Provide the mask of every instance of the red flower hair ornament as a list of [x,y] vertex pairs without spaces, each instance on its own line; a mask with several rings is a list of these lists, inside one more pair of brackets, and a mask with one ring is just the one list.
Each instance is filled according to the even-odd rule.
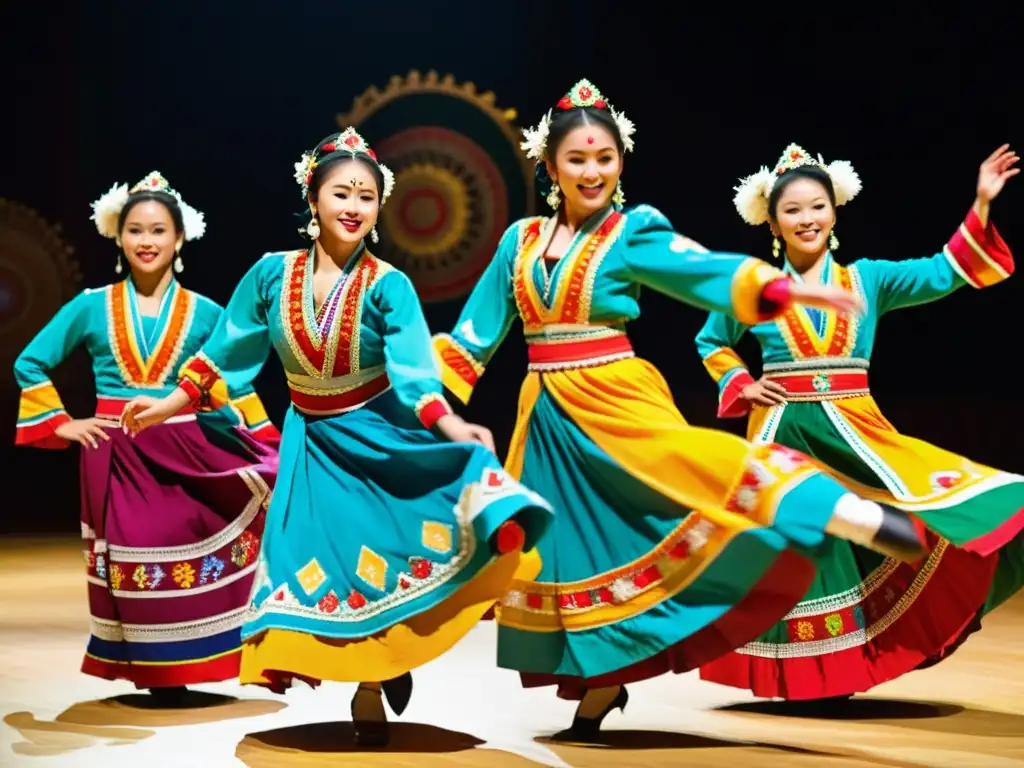
[[[625,151],[633,151],[634,145],[632,136],[635,132],[635,124],[621,112],[616,111],[608,102],[598,88],[588,80],[584,79],[577,82],[557,103],[556,108],[563,111],[586,107],[608,110],[616,124]],[[547,141],[553,110],[549,110],[536,127],[523,129],[524,140],[520,146],[529,158],[539,161],[545,157]]]

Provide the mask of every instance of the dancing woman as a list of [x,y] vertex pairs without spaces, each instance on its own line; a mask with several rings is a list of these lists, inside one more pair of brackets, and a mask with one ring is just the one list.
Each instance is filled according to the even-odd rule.
[[[741,182],[735,198],[736,208],[749,225],[769,224],[776,257],[783,253],[783,271],[803,285],[846,287],[861,296],[868,310],[862,315],[794,306],[769,322],[752,323],[712,312],[695,343],[719,389],[721,418],[749,415],[748,438],[758,444],[782,444],[805,453],[857,495],[909,511],[929,529],[929,556],[910,566],[847,542],[833,539],[817,554],[818,574],[804,599],[780,622],[757,640],[701,669],[704,679],[752,690],[758,696],[794,699],[843,699],[941,658],[980,626],[980,617],[1019,588],[1020,530],[1024,520],[1024,477],[989,468],[901,433],[882,415],[868,385],[868,368],[880,318],[887,312],[944,298],[965,285],[980,289],[1003,281],[1014,271],[1013,257],[990,220],[990,205],[1016,170],[1017,155],[1004,145],[981,164],[974,204],[949,242],[935,256],[897,261],[862,259],[844,267],[834,259],[836,208],[856,196],[862,183],[848,161],[825,163],[796,145],[789,145],[771,171],[766,168]],[[733,348],[749,329],[762,347],[765,375],[756,382]]]
[[213,335],[185,368],[178,388],[164,399],[139,398],[126,406],[122,422],[131,433],[173,417],[183,406],[216,407],[225,400],[225,386],[243,387],[258,372],[273,345],[285,369],[292,401],[282,432],[280,467],[244,637],[241,681],[283,691],[294,679],[360,682],[351,704],[358,744],[379,746],[389,740],[381,693],[400,715],[413,692],[410,671],[441,655],[463,637],[502,596],[519,564],[522,548],[531,549],[552,518],[548,503],[507,476],[494,455],[491,433],[454,415],[443,396],[422,310],[409,278],[370,253],[364,240],[376,240],[375,222],[393,186],[393,176],[354,129],[325,138],[296,165],[296,177],[310,211],[308,249],[265,255],[242,279]]
[[509,473],[550,500],[559,513],[537,546],[540,563],[528,563],[499,607],[499,665],[520,671],[525,686],[557,685],[560,697],[581,700],[571,731],[578,737],[592,737],[609,711],[627,703],[625,684],[662,673],[687,671],[747,642],[785,615],[809,586],[815,568],[802,552],[820,547],[830,533],[909,558],[921,550],[906,516],[860,499],[817,470],[800,454],[777,445],[754,446],[728,433],[689,426],[673,402],[668,386],[653,365],[636,357],[624,328],[639,315],[638,295],[643,285],[700,308],[729,311],[748,323],[773,317],[795,301],[852,312],[859,304],[844,289],[799,285],[756,258],[709,252],[675,231],[661,213],[647,205],[623,212],[620,178],[624,152],[633,149],[633,124],[610,105],[592,83],[577,83],[528,136],[523,148],[538,161],[538,177],[554,215],[521,220],[508,228],[492,261],[466,303],[453,333],[435,338],[447,388],[465,402],[517,315],[522,319],[529,351],[529,371],[521,389],[518,417],[506,464]]
[[[61,309],[19,356],[13,369],[21,390],[16,443],[51,449],[80,443],[81,525],[85,541],[91,632],[82,671],[102,678],[128,680],[171,703],[180,703],[184,686],[230,679],[238,675],[242,618],[248,602],[276,458],[277,431],[251,387],[234,388],[218,413],[200,417],[190,409],[136,441],[118,430],[118,419],[127,400],[141,393],[166,393],[174,389],[177,367],[199,350],[222,315],[222,307],[181,285],[174,274],[183,271],[182,245],[204,235],[204,216],[185,203],[157,171],[130,188],[117,184],[93,205],[93,218],[101,235],[118,241],[117,274],[128,264],[129,276],[103,288],[85,290]],[[98,405],[94,417],[73,420],[64,407],[48,373],[83,345],[91,356]]]

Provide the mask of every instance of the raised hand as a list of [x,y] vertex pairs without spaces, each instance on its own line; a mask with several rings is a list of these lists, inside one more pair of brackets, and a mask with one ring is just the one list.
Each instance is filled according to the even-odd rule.
[[1008,179],[1019,173],[1021,169],[1015,166],[1019,160],[1017,153],[1009,148],[1009,144],[1004,144],[989,156],[980,166],[977,185],[977,198],[983,204],[989,203],[999,195]]

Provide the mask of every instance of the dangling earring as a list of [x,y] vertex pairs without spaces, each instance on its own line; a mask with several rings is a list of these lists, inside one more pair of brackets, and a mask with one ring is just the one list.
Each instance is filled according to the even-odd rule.
[[375,225],[371,230],[370,236],[373,243],[379,243],[379,237]]
[[837,237],[833,229],[829,237],[829,247],[831,251],[836,251],[839,247],[839,242]]
[[321,231],[320,226],[315,213],[306,227],[306,232],[311,239],[316,240],[319,236]]
[[122,254],[118,253],[117,260],[115,268],[115,273],[119,275],[123,272],[123,269],[121,255]]
[[558,209],[561,201],[560,194],[560,189],[556,183],[554,183],[551,190],[546,197],[546,201],[552,209]]
[[176,252],[176,254],[173,263],[173,268],[175,273],[179,274],[184,271],[184,267],[180,252]]
[[772,252],[773,258],[778,259],[780,255],[781,245],[780,241],[777,237],[773,237],[772,246]]
[[621,179],[617,183],[616,189],[613,195],[612,200],[616,205],[621,206],[625,203],[625,199],[622,188]]

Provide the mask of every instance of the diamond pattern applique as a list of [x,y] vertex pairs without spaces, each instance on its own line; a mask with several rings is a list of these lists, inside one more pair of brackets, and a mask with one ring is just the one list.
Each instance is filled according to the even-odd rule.
[[381,556],[374,552],[364,545],[361,548],[356,570],[356,575],[368,584],[379,591],[384,591],[388,566],[387,561]]
[[307,595],[311,595],[319,589],[326,580],[327,576],[316,559],[312,558],[303,568],[296,572],[296,577]]
[[453,544],[453,535],[452,528],[448,525],[434,521],[424,521],[422,528],[422,543],[424,547],[440,554],[446,554],[451,551]]

